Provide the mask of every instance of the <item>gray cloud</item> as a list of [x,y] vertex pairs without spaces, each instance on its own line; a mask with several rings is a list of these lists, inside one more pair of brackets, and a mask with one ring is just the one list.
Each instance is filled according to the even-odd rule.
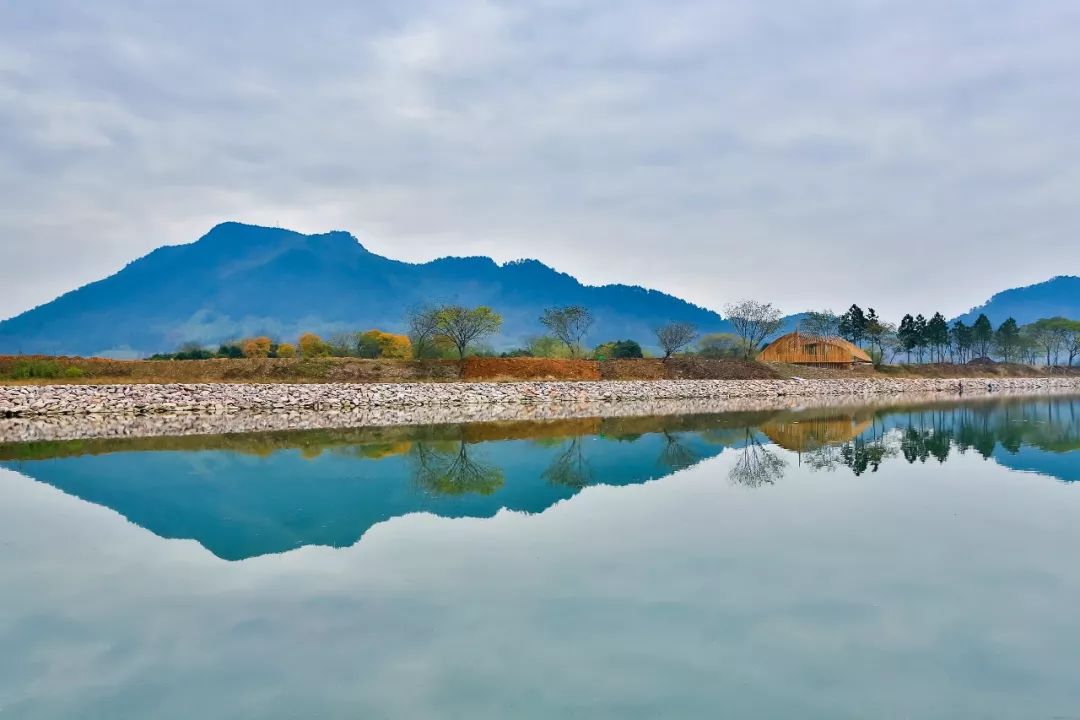
[[406,259],[482,252],[503,260],[533,255],[588,282],[626,281],[652,285],[715,308],[743,294],[776,301],[789,311],[858,301],[893,315],[909,310],[959,312],[1002,288],[1080,270],[1076,189],[1080,184],[1080,96],[1073,77],[1080,60],[1080,8],[1068,2],[875,2],[763,3],[405,2],[389,4],[256,2],[156,4],[45,2],[7,3],[0,11],[0,184],[3,194],[0,316],[10,315],[110,272],[158,245],[188,242],[224,218],[309,230],[349,229],[374,251]]

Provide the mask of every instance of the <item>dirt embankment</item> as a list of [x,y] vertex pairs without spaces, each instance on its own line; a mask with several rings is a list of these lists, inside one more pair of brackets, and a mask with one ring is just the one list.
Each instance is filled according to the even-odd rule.
[[933,364],[888,366],[878,369],[867,366],[834,368],[687,357],[607,360],[473,357],[463,360],[374,360],[351,358],[258,358],[191,360],[113,360],[96,358],[27,356],[0,356],[0,384],[70,384],[211,383],[380,383],[482,381],[487,382],[633,380],[762,380],[798,377],[808,379],[929,378],[984,378],[1080,376],[1080,367],[1047,369],[1015,364]]
[[471,357],[464,360],[372,360],[352,358],[326,358],[304,359],[264,358],[191,360],[113,360],[96,358],[26,356],[0,356],[0,383],[54,384],[61,383],[99,384],[112,383],[314,383],[337,382],[368,383],[490,381],[693,379],[767,379],[781,377],[766,365],[750,361],[691,358],[613,360],[600,362],[582,359],[494,358]]

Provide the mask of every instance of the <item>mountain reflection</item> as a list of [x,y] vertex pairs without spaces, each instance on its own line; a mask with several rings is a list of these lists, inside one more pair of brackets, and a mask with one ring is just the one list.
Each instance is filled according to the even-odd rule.
[[427,512],[446,517],[490,517],[503,508],[535,514],[591,485],[633,485],[670,474],[731,450],[728,481],[753,489],[776,484],[794,467],[825,471],[847,469],[857,475],[876,472],[884,462],[945,462],[953,455],[973,452],[1011,468],[1037,472],[1069,481],[1080,479],[1080,424],[1076,398],[1053,397],[1034,400],[1002,399],[881,409],[810,410],[653,417],[610,418],[171,437],[0,444],[0,464],[90,502],[108,507],[161,537],[194,539],[221,558],[236,560],[312,544],[342,547],[354,544],[373,525],[408,513]]

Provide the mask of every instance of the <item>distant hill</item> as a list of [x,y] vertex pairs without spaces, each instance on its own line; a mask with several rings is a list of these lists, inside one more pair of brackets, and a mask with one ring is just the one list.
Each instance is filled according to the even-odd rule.
[[995,326],[1012,316],[1021,326],[1042,318],[1060,316],[1080,320],[1080,276],[1058,276],[1044,282],[1028,286],[1006,290],[993,295],[987,302],[956,318],[968,323],[972,322],[983,312]]
[[499,265],[487,257],[448,257],[421,264],[401,262],[369,252],[351,235],[342,231],[315,235],[229,222],[217,226],[193,244],[162,247],[133,262],[114,275],[65,294],[55,300],[0,323],[0,353],[27,353],[134,356],[172,350],[188,340],[209,344],[255,334],[291,339],[308,330],[326,335],[338,331],[377,328],[403,332],[406,309],[421,302],[440,301],[490,305],[504,316],[504,329],[495,346],[511,347],[542,331],[537,319],[544,307],[579,303],[590,308],[598,319],[587,341],[593,343],[630,337],[647,344],[655,326],[669,320],[694,322],[704,333],[730,329],[717,313],[664,293],[628,285],[588,286],[533,259]]

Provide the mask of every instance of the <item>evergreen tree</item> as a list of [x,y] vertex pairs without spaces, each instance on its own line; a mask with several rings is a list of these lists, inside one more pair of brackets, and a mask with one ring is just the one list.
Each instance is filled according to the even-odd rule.
[[972,343],[975,354],[979,357],[987,357],[990,353],[994,338],[994,334],[993,329],[989,320],[985,314],[980,314],[976,320],[972,328]]
[[966,325],[963,321],[957,319],[952,328],[950,334],[950,338],[954,354],[958,362],[963,363],[969,359],[968,355],[971,349],[973,340],[973,332],[971,327]]
[[927,320],[922,314],[918,314],[914,319],[913,328],[913,338],[918,360],[921,364],[923,361],[923,353],[928,344],[927,327]]
[[880,319],[873,308],[869,308],[866,317],[866,322],[865,335],[870,345],[871,349],[877,348],[877,358],[876,362],[884,362],[884,350],[883,346],[884,338],[888,330],[887,326]]
[[841,337],[857,345],[861,345],[862,340],[865,339],[868,322],[863,310],[858,305],[854,304],[840,317],[838,330]]
[[1005,362],[1009,362],[1016,359],[1016,354],[1020,346],[1020,331],[1017,323],[1014,319],[1010,317],[999,326],[994,336],[994,342],[1000,354]]
[[914,319],[910,314],[906,314],[902,319],[897,332],[897,338],[901,346],[906,353],[908,362],[910,363],[912,351],[917,347],[917,336]]
[[939,362],[943,361],[944,350],[949,342],[949,329],[946,321],[944,317],[940,312],[936,312],[928,322],[926,327],[927,339],[931,349],[931,361],[933,361],[935,350],[937,353],[937,358]]

